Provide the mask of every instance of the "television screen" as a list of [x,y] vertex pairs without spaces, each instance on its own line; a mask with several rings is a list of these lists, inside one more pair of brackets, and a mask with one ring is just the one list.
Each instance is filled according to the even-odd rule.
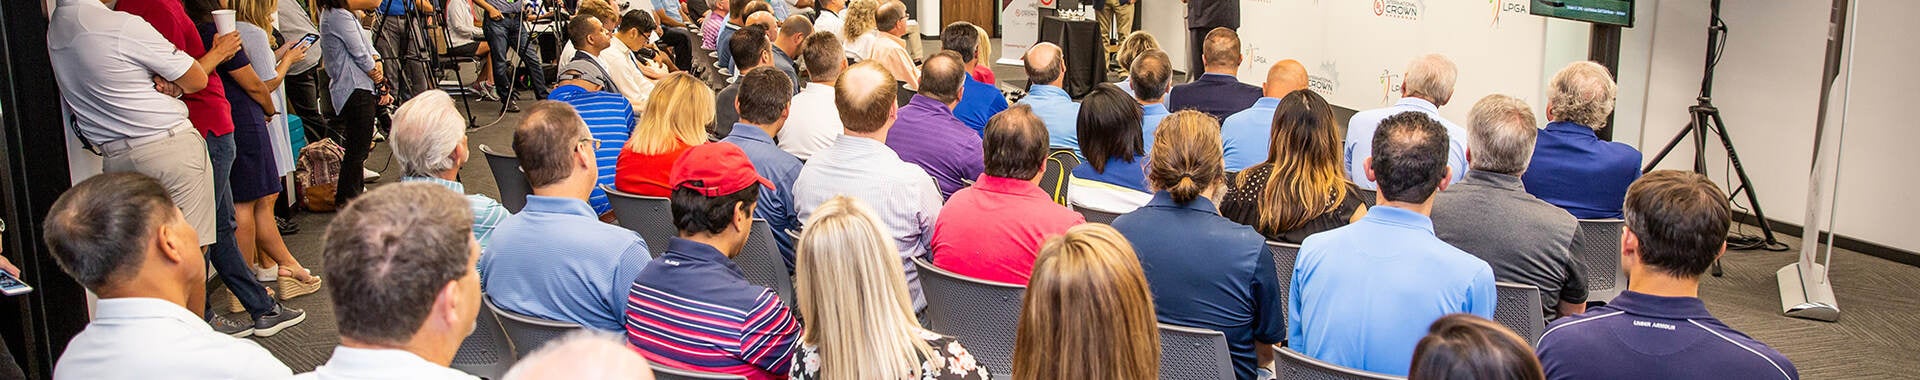
[[1531,0],[1530,13],[1534,15],[1625,27],[1633,27],[1633,0]]

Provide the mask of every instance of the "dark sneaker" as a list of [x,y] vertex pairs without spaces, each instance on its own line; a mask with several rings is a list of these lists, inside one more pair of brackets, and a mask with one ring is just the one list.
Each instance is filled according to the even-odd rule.
[[208,313],[214,315],[208,321],[212,328],[220,333],[238,338],[243,338],[251,336],[255,333],[255,329],[253,325],[233,320],[218,314],[212,313]]
[[275,217],[278,230],[283,236],[288,235],[293,235],[298,234],[301,230],[298,224],[284,217]]
[[305,320],[306,316],[302,310],[287,308],[282,305],[276,305],[274,311],[256,318],[252,329],[253,336],[262,337],[270,337],[285,329],[301,323]]
[[508,100],[505,104],[505,111],[511,113],[517,113],[521,111],[514,102]]

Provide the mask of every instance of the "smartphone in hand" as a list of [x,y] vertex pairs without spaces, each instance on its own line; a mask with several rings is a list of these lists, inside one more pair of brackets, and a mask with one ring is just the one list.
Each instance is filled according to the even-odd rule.
[[4,271],[0,271],[0,293],[9,296],[16,296],[28,293],[35,289],[29,286],[10,273]]

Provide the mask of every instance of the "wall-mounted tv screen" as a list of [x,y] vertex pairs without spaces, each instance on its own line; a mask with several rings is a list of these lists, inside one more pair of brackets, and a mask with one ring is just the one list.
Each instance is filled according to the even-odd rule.
[[1625,27],[1633,27],[1634,1],[1630,0],[1531,0],[1530,13],[1534,15]]

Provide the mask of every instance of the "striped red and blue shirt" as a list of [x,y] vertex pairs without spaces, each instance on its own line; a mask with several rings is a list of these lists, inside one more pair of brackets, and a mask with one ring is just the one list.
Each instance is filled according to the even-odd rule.
[[650,360],[669,367],[744,376],[749,379],[786,379],[799,335],[798,324],[785,306],[770,289],[749,283],[731,260],[712,246],[679,238],[672,238],[665,252],[637,276],[630,290],[625,321],[628,342]]

